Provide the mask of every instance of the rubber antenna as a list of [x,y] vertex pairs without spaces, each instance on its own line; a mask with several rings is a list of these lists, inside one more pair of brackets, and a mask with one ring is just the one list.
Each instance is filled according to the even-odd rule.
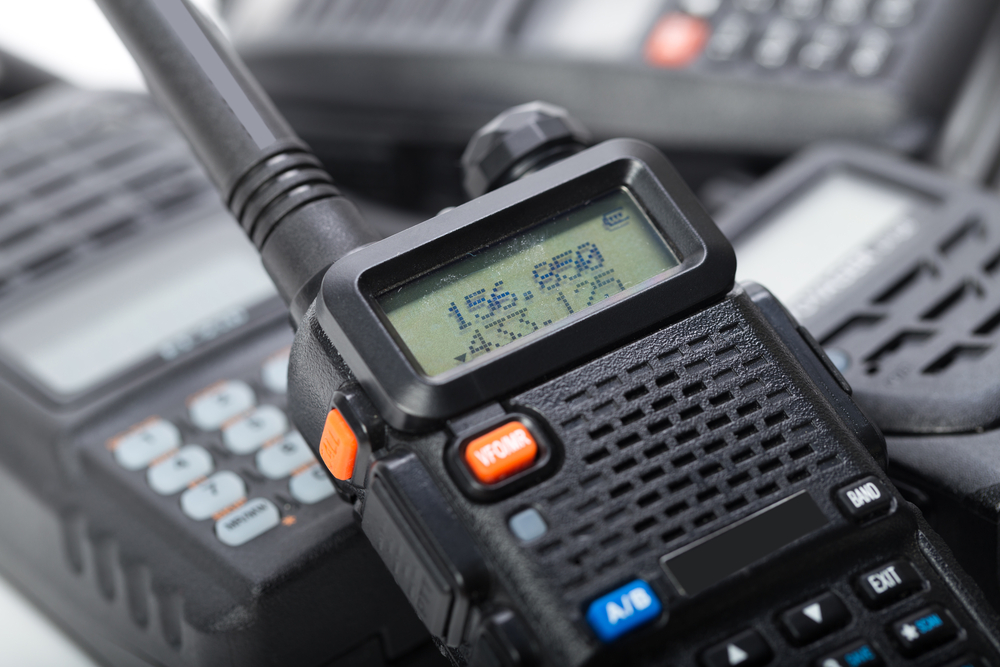
[[315,297],[326,269],[337,259],[360,246],[377,239],[355,206],[334,187],[331,178],[305,144],[298,138],[216,26],[185,0],[96,0],[139,65],[154,96],[161,102],[192,146],[233,215],[261,253],[263,264],[298,322]]

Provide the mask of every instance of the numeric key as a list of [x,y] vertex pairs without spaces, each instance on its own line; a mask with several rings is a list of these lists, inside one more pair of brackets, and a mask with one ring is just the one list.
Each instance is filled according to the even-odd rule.
[[218,430],[230,419],[254,407],[256,399],[253,389],[244,382],[231,380],[218,383],[204,390],[190,399],[188,407],[190,420],[195,426],[204,431],[211,431]]

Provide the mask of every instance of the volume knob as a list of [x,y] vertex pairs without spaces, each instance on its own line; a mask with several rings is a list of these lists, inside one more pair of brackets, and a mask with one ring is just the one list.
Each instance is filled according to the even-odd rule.
[[507,109],[478,131],[471,139],[462,157],[465,191],[472,199],[583,150],[589,140],[589,132],[563,108],[539,100]]

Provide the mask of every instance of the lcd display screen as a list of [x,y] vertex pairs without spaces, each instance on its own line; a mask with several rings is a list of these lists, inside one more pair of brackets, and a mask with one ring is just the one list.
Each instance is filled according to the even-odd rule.
[[249,308],[277,294],[254,249],[232,220],[222,215],[204,219],[90,270],[0,316],[0,353],[57,394],[73,395],[93,387],[151,357],[172,358],[200,341],[247,322]]
[[737,280],[753,280],[768,288],[799,318],[808,318],[866,274],[901,244],[916,235],[918,223],[914,213],[926,207],[926,200],[913,191],[857,173],[841,170],[828,173],[770,216],[757,223],[734,243],[738,259]]
[[566,214],[550,219],[531,229],[435,271],[378,297],[377,302],[425,375],[434,376],[521,340],[607,299],[611,299],[679,265],[679,260],[628,190],[623,187]]

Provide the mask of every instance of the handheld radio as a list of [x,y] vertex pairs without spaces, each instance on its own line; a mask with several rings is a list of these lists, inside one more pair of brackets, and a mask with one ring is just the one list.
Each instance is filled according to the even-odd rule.
[[[444,662],[353,521],[351,513],[287,418],[286,385],[290,332],[285,309],[253,250],[221,207],[182,139],[143,95],[88,92],[58,84],[23,98],[0,113],[0,499],[0,559],[4,572],[108,665],[434,664]],[[314,611],[329,595],[351,589],[359,600],[341,615],[318,616]],[[328,622],[347,623],[351,631],[329,638]]]
[[[1000,606],[998,575],[1000,459],[996,456],[1000,356],[996,348],[1000,306],[996,293],[1000,199],[961,181],[882,153],[849,146],[829,146],[809,151],[780,170],[720,216],[720,225],[735,243],[744,274],[765,279],[818,338],[855,389],[856,399],[887,435],[892,475],[922,499],[926,514],[996,606]],[[776,266],[775,251],[796,257],[796,265]]]
[[580,151],[550,145],[564,160],[511,160],[543,144],[557,118],[519,110],[488,128],[470,159],[469,183],[480,191],[508,180],[507,185],[376,244],[353,209],[341,200],[209,24],[180,0],[101,3],[201,155],[299,321],[289,375],[292,418],[354,504],[363,530],[446,655],[460,665],[682,664],[727,665],[852,665],[1000,662],[993,614],[913,507],[897,496],[878,464],[884,455],[882,438],[850,399],[846,383],[774,298],[755,284],[734,288],[735,257],[730,246],[661,154],[646,144],[620,139]]

